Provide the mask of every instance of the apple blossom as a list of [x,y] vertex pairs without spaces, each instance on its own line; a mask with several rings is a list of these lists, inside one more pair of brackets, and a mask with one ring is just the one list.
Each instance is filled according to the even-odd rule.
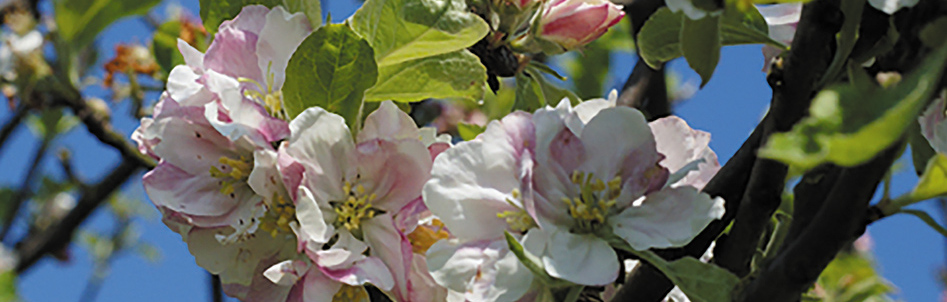
[[282,118],[282,99],[280,90],[285,79],[285,69],[293,52],[312,30],[310,23],[303,13],[290,14],[280,6],[270,9],[260,5],[245,6],[234,19],[223,22],[205,55],[182,40],[178,39],[178,47],[184,57],[186,64],[177,66],[172,70],[168,78],[167,88],[174,99],[186,105],[200,105],[207,99],[206,94],[217,93],[207,90],[206,83],[219,78],[228,78],[240,81],[240,91],[265,106],[269,113]]
[[893,14],[902,8],[907,7],[912,7],[916,5],[920,0],[868,0],[868,3],[873,7],[889,15]]
[[17,60],[40,50],[44,40],[42,33],[34,29],[22,34],[4,32],[0,37],[0,75],[8,80],[16,79],[16,74],[15,69]]
[[[422,135],[409,116],[400,110],[391,101],[386,101],[374,112],[368,115],[362,129],[354,140],[342,117],[317,107],[310,108],[301,113],[290,123],[291,135],[281,146],[279,152],[279,165],[284,181],[295,202],[295,219],[298,223],[297,235],[300,249],[304,251],[312,265],[328,277],[326,282],[340,282],[352,286],[370,283],[402,300],[411,296],[410,283],[414,261],[410,243],[403,232],[414,228],[410,220],[402,220],[402,215],[410,215],[412,202],[420,198],[422,185],[429,177],[431,162],[431,152],[421,140]],[[341,238],[349,238],[346,245],[325,250],[324,245],[333,242],[341,242]],[[341,260],[344,254],[367,255],[362,258]]]
[[[774,40],[782,43],[788,45],[792,43],[801,14],[802,3],[791,3],[756,6],[760,13],[764,18],[768,26],[768,35]],[[773,59],[782,52],[782,49],[769,45],[764,45],[762,49],[764,57],[764,62],[763,71],[768,72]]]
[[538,16],[539,20],[536,35],[538,39],[554,43],[563,50],[570,50],[578,48],[587,44],[603,35],[610,27],[618,23],[624,15],[622,7],[605,0],[550,0],[544,4],[541,15]]
[[[555,108],[544,108],[531,115],[517,111],[500,121],[491,122],[477,140],[461,143],[446,151],[435,160],[431,178],[424,190],[424,200],[433,213],[442,219],[456,239],[436,244],[427,253],[435,281],[453,291],[467,292],[466,298],[472,300],[471,293],[481,295],[512,292],[517,294],[500,300],[513,301],[523,295],[531,280],[520,265],[492,270],[509,255],[505,245],[498,241],[506,231],[521,236],[524,248],[542,259],[542,265],[550,276],[585,285],[603,285],[614,281],[618,274],[618,257],[604,237],[618,236],[636,250],[682,246],[687,243],[712,220],[722,216],[723,201],[699,193],[692,185],[700,185],[706,176],[699,171],[691,177],[693,167],[701,168],[700,162],[712,161],[702,168],[712,169],[716,161],[712,151],[706,150],[706,138],[675,119],[654,123],[654,130],[645,122],[642,114],[634,109],[613,107],[618,94],[613,93],[610,100],[589,100],[574,108],[565,99]],[[672,154],[667,163],[681,167],[679,180],[667,187],[669,172],[661,163],[664,158],[658,151],[652,132],[681,133],[686,151]],[[472,285],[468,275],[472,271],[480,271]],[[490,281],[507,280],[512,276],[521,283]],[[680,164],[694,159],[700,160],[697,164]]]

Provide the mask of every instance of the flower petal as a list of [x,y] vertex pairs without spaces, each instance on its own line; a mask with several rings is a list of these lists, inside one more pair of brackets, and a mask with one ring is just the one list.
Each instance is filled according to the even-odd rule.
[[703,161],[697,165],[697,169],[688,172],[674,185],[689,185],[701,190],[720,168],[716,154],[709,148],[710,134],[703,131],[691,129],[683,119],[675,116],[669,116],[648,123],[655,137],[657,151],[666,157],[659,163],[675,174],[694,161]]
[[551,276],[563,279],[578,284],[597,286],[611,283],[617,278],[619,265],[617,255],[609,244],[591,234],[580,235],[556,228],[551,228],[545,252],[542,257],[543,263],[547,272]]
[[265,23],[259,32],[259,38],[256,45],[256,51],[259,58],[258,66],[261,71],[273,73],[274,79],[273,87],[268,88],[275,90],[281,89],[285,76],[285,70],[290,58],[302,41],[308,36],[312,29],[308,19],[303,13],[289,13],[281,6],[276,6],[266,14]]
[[724,210],[722,198],[711,198],[708,194],[701,193],[692,187],[686,187],[669,188],[647,195],[641,205],[629,207],[617,215],[609,218],[609,223],[613,229],[614,233],[626,241],[636,250],[644,250],[652,248],[660,248],[679,247],[687,244],[712,221],[723,216]]

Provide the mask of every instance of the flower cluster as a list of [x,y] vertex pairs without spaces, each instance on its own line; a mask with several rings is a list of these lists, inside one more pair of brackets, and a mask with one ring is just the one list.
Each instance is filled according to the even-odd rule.
[[[723,211],[723,201],[698,192],[719,167],[715,154],[708,148],[709,134],[691,129],[680,119],[672,116],[648,123],[636,109],[615,106],[615,92],[607,99],[590,100],[573,107],[568,101],[530,113],[518,111],[488,125],[476,139],[453,146],[431,128],[418,128],[412,118],[390,101],[383,102],[353,130],[342,116],[314,106],[291,118],[283,111],[281,90],[288,60],[313,28],[303,14],[291,14],[280,7],[247,6],[235,19],[223,22],[205,54],[179,40],[178,46],[187,64],[175,67],[152,117],[144,118],[133,136],[141,152],[160,161],[156,168],[144,175],[144,187],[168,227],[180,234],[199,265],[220,276],[227,294],[246,301],[368,301],[371,288],[396,301],[512,301],[536,299],[546,288],[511,250],[503,236],[511,233],[529,253],[538,257],[546,276],[582,285],[612,284],[619,274],[619,258],[613,247],[615,239],[637,250],[683,246]],[[611,5],[597,6],[588,1],[547,1],[547,6],[569,5],[571,12],[597,11],[604,23],[594,26],[599,36],[614,18]],[[519,9],[537,6],[529,1],[499,1]],[[558,42],[574,45],[586,43],[589,37],[571,37]],[[542,14],[571,19],[565,12],[553,9]]]

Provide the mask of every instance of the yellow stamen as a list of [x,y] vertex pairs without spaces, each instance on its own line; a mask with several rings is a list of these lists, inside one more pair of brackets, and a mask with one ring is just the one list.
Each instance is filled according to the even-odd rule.
[[591,173],[586,173],[579,171],[573,171],[571,178],[572,182],[579,186],[579,196],[571,198],[562,197],[562,201],[566,204],[568,213],[575,221],[575,227],[572,231],[585,232],[592,232],[604,224],[612,209],[616,203],[616,198],[620,195],[621,189],[621,177],[617,176],[613,178],[606,183],[601,179],[597,178]]
[[422,225],[415,228],[416,229],[407,235],[407,236],[412,246],[412,252],[424,255],[428,249],[436,242],[442,239],[446,239],[450,237],[450,234],[444,229],[444,225],[439,219],[433,219],[430,226]]

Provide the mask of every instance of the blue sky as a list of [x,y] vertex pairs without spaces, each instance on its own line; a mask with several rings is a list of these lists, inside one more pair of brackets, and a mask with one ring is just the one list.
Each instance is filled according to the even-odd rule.
[[[763,64],[759,46],[724,47],[719,65],[712,81],[690,99],[675,108],[676,113],[686,119],[692,127],[713,133],[711,144],[723,163],[736,151],[766,109],[771,93],[760,69]],[[163,255],[158,263],[151,263],[138,256],[126,254],[116,259],[98,297],[98,301],[209,301],[207,274],[197,266],[178,235],[167,229],[158,219],[156,210],[151,217],[138,219],[143,240],[158,247]],[[883,275],[899,288],[898,298],[908,301],[936,301],[941,295],[936,275],[945,258],[945,240],[919,220],[909,216],[893,216],[871,225],[868,230],[874,241],[874,250]],[[75,245],[70,248],[73,260],[65,264],[47,258],[21,277],[19,285],[20,294],[27,301],[77,301],[91,272],[91,258],[86,250]],[[88,181],[95,181],[117,163],[118,153],[102,145],[80,127],[56,142],[52,150],[64,147],[72,150],[76,170]],[[26,165],[38,144],[26,127],[20,127],[0,154],[0,185],[18,185],[25,174]],[[99,40],[100,58],[112,57],[117,42],[147,42],[151,38],[142,20],[126,19],[108,28]],[[620,87],[635,61],[629,55],[616,55],[609,78],[611,87]],[[895,195],[909,191],[916,181],[908,157],[901,159],[905,168],[894,176],[892,190]],[[138,121],[130,118],[128,101],[112,107],[116,129],[127,135],[137,127]],[[332,0],[327,3],[334,20],[338,21],[350,15],[356,8],[355,0]],[[98,212],[83,227],[107,232],[113,223],[107,213]],[[680,60],[669,65],[684,81],[699,82],[699,78]],[[141,195],[140,177],[122,187],[127,193]],[[942,219],[935,204],[929,201],[914,206]],[[59,171],[55,157],[46,157],[43,168],[57,176]],[[175,1],[196,15],[199,9],[196,1]],[[12,112],[4,107],[0,111],[0,121],[8,120]],[[102,94],[104,89],[90,86],[87,93]],[[153,12],[162,15],[168,3],[164,3]],[[148,210],[154,209],[149,202],[143,201]]]

